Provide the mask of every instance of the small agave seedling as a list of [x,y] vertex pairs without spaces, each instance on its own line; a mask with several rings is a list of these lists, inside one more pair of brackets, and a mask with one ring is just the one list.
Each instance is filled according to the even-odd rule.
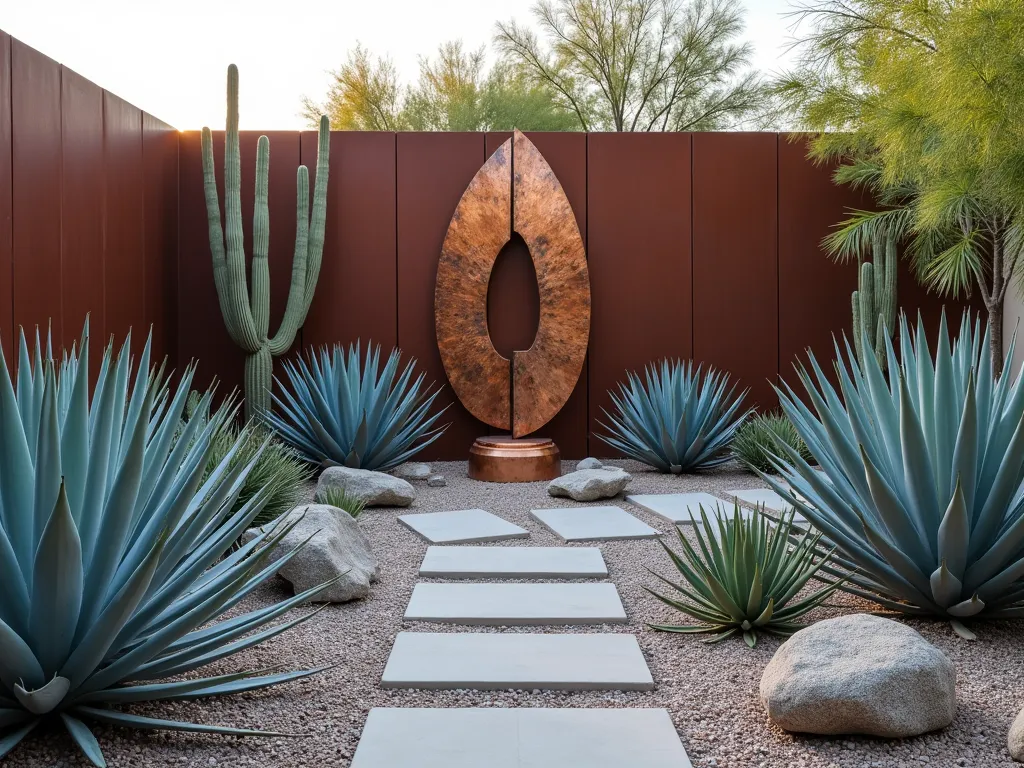
[[369,344],[364,364],[358,343],[349,347],[347,355],[340,345],[309,352],[308,357],[284,363],[290,387],[281,387],[282,395],[272,395],[277,409],[266,416],[267,422],[290,444],[312,462],[383,471],[403,463],[439,437],[448,425],[431,429],[446,408],[432,415],[428,413],[439,392],[423,386],[424,373],[412,380],[416,361],[409,362],[399,376],[400,351],[393,350],[380,373],[380,347]]
[[696,625],[651,625],[654,630],[689,634],[716,633],[705,642],[718,642],[741,632],[747,645],[753,648],[761,631],[786,637],[805,626],[797,621],[820,604],[841,585],[837,580],[813,594],[791,603],[797,594],[829,559],[816,552],[822,535],[793,529],[793,513],[783,514],[778,525],[772,525],[766,516],[755,510],[745,518],[737,504],[732,516],[702,511],[702,523],[692,525],[697,548],[688,541],[681,528],[676,528],[683,553],[678,554],[662,541],[663,546],[682,576],[684,581],[677,583],[652,571],[662,581],[683,596],[684,600],[668,597],[648,588],[644,588],[661,601],[704,624]]
[[789,447],[774,461],[783,479],[763,478],[839,548],[834,559],[845,570],[859,569],[846,588],[901,613],[945,617],[961,637],[974,638],[961,619],[1024,617],[1024,429],[1024,385],[1020,376],[994,377],[988,352],[989,339],[965,313],[957,339],[951,344],[944,315],[933,360],[920,317],[913,335],[904,316],[901,321],[899,358],[887,336],[884,341],[889,378],[874,354],[859,362],[846,343],[847,364],[835,344],[840,394],[810,354],[811,375],[805,367],[797,370],[809,396],[806,404],[788,386],[778,394],[784,408],[827,478]]
[[746,391],[734,398],[735,386],[728,388],[729,375],[710,368],[705,372],[691,361],[666,360],[657,365],[648,365],[644,382],[633,372],[628,373],[628,384],[619,383],[619,393],[609,392],[617,414],[604,413],[611,425],[601,424],[610,434],[596,437],[630,457],[666,473],[678,474],[718,466],[732,458],[726,450],[749,411],[738,412]]
[[34,358],[22,333],[16,387],[0,354],[0,621],[0,758],[47,718],[61,723],[94,766],[106,765],[99,744],[86,723],[229,734],[273,735],[265,732],[165,720],[126,712],[119,706],[141,701],[180,700],[250,691],[308,676],[319,670],[245,672],[159,682],[189,673],[267,640],[314,614],[266,626],[328,585],[310,590],[287,600],[224,619],[223,615],[296,554],[268,563],[271,548],[289,531],[284,525],[263,533],[225,557],[221,556],[259,513],[267,497],[263,491],[235,511],[239,491],[258,456],[228,468],[243,436],[204,481],[211,444],[226,419],[192,420],[175,439],[194,373],[188,369],[173,392],[160,371],[150,371],[151,346],[147,341],[132,385],[130,338],[115,358],[111,345],[105,350],[93,394],[89,396],[88,323],[77,350],[54,362],[48,341],[43,355],[37,333]]

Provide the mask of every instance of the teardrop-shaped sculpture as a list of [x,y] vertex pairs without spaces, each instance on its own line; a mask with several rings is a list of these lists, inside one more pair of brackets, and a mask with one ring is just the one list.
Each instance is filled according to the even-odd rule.
[[[587,351],[590,320],[590,285],[584,246],[573,211],[555,174],[531,141],[518,131],[492,154],[468,185],[455,211],[442,248],[435,289],[435,323],[439,349],[448,379],[461,402],[475,417],[496,428],[511,430],[514,438],[532,433],[552,419],[569,398],[580,376]],[[514,230],[522,236],[529,249],[537,277],[540,308],[537,333],[530,350],[514,352],[512,363],[497,352],[490,339],[487,323],[487,297],[490,275],[497,257]]]

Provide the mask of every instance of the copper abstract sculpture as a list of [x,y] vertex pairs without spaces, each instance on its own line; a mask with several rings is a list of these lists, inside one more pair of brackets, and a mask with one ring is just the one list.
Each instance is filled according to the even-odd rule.
[[[435,288],[435,322],[439,350],[448,379],[461,402],[474,416],[493,427],[510,430],[515,439],[532,433],[550,421],[568,400],[579,378],[587,351],[590,321],[590,286],[584,245],[571,207],[557,178],[534,144],[518,130],[489,157],[470,183],[456,208],[442,248]],[[512,362],[498,353],[490,339],[487,322],[487,296],[490,276],[497,256],[515,230],[522,236],[529,250],[537,277],[540,308],[537,333],[529,350],[514,352]]]

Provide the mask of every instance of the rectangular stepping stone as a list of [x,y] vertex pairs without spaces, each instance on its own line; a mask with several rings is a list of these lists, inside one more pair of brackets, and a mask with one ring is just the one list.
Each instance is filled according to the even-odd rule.
[[518,547],[430,546],[419,569],[419,576],[459,579],[484,578],[506,578],[529,579],[552,578],[602,578],[609,574],[600,549],[588,547]]
[[509,689],[588,690],[652,690],[654,686],[652,677],[635,637],[627,634],[422,633],[401,631],[397,636],[382,677],[381,686],[396,688],[498,690]]
[[[762,506],[770,511],[778,513],[792,511],[793,507],[787,502],[773,489],[760,489],[736,490],[727,491],[728,494],[736,498],[741,504],[753,508]],[[806,520],[798,510],[794,516],[794,522],[803,524]]]
[[615,505],[584,507],[541,509],[531,510],[531,516],[551,531],[566,541],[604,541],[622,539],[640,539],[657,537],[661,533]]
[[416,585],[405,615],[405,620],[494,626],[626,623],[626,614],[614,583],[566,584],[465,584],[421,583]]
[[[703,492],[693,493],[661,494],[646,494],[628,495],[626,500],[674,524],[691,524],[702,519],[701,511],[712,514],[724,513],[731,516],[735,510],[733,503]],[[741,514],[749,516],[749,511],[741,509]]]
[[619,709],[601,708],[372,708],[369,714],[350,768],[624,768],[691,768],[690,762],[666,709],[642,708]]
[[398,517],[399,522],[431,543],[438,544],[451,544],[494,541],[529,537],[529,532],[522,528],[481,509],[469,509],[456,511],[420,514],[404,515]]

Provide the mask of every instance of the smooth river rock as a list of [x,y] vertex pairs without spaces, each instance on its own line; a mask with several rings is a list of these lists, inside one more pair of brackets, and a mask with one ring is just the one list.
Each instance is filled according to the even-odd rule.
[[[369,593],[371,583],[378,579],[378,564],[367,538],[354,518],[346,512],[335,507],[321,504],[310,504],[297,507],[286,514],[284,522],[299,521],[269,554],[272,563],[289,553],[308,538],[312,537],[278,573],[291,584],[296,594],[340,576],[340,580],[314,598],[314,602],[345,602],[366,597]],[[259,529],[251,529],[242,536],[247,542],[257,535]]]
[[415,462],[406,462],[391,470],[391,474],[397,477],[412,481],[426,480],[431,476],[432,472],[430,465],[425,463]]
[[578,501],[591,501],[613,497],[619,494],[631,480],[631,476],[621,468],[610,467],[608,468],[576,470],[551,481],[547,488],[549,495],[557,497],[568,497]]
[[578,462],[575,469],[577,470],[594,469],[599,469],[603,467],[602,463],[597,458],[588,457]]
[[344,489],[346,493],[359,499],[368,507],[390,506],[397,507],[407,507],[415,500],[415,491],[412,485],[404,479],[386,473],[338,466],[325,469],[321,474],[317,482],[316,499],[319,503],[326,501],[325,494],[328,489],[335,488]]
[[797,632],[780,647],[765,669],[760,685],[761,700],[773,722],[788,731],[828,735],[861,734],[892,738],[906,738],[942,728],[951,724],[956,708],[955,682],[957,677],[952,662],[912,628],[895,621],[863,613],[821,621]]
[[1024,710],[1020,711],[1012,723],[1008,736],[1008,748],[1011,758],[1015,761],[1020,762],[1024,762]]

